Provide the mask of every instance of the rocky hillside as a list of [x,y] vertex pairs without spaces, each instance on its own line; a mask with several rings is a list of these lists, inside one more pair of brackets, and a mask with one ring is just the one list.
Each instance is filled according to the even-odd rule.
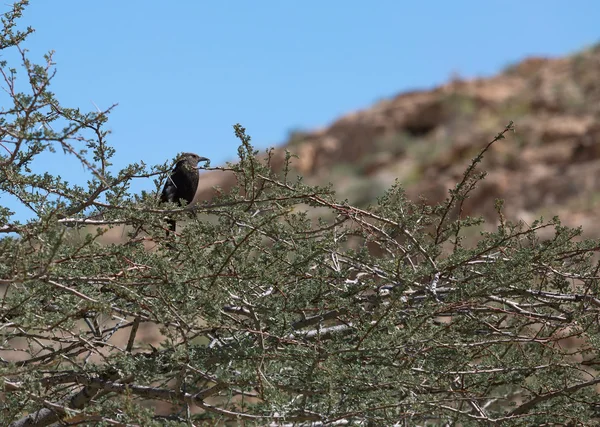
[[[567,226],[583,225],[587,236],[600,236],[600,131],[600,44],[581,53],[562,59],[531,58],[509,68],[494,78],[467,80],[456,79],[434,90],[403,93],[363,110],[343,116],[325,129],[292,134],[284,146],[300,157],[294,163],[298,171],[311,183],[333,182],[339,196],[359,205],[371,202],[398,177],[413,198],[422,195],[432,203],[442,200],[460,177],[469,160],[511,120],[515,122],[516,132],[494,146],[482,165],[489,175],[467,205],[468,214],[481,214],[495,223],[494,202],[496,198],[505,199],[506,216],[530,222],[541,215],[547,218],[558,214]],[[226,189],[232,185],[232,177],[218,172],[207,172],[200,183],[209,199],[215,185]]]

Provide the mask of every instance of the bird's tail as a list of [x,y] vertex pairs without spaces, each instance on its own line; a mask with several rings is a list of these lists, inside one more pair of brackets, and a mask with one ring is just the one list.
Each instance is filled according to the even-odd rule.
[[174,219],[168,218],[166,220],[168,228],[168,229],[166,232],[166,236],[168,237],[170,232],[173,232],[173,234],[176,230],[176,222]]

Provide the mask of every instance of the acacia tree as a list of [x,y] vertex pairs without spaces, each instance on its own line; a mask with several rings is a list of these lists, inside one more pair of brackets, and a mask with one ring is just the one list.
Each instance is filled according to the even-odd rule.
[[[4,17],[0,48],[18,51],[23,61],[18,72],[2,62],[3,87],[12,101],[0,110],[0,190],[31,211],[32,219],[19,223],[4,201],[0,210],[0,284],[3,288],[0,306],[2,397],[1,424],[14,426],[77,425],[196,425],[207,423],[299,425],[354,424],[377,425],[475,425],[483,422],[511,424],[590,423],[596,415],[598,398],[595,386],[600,380],[594,368],[598,351],[598,264],[593,258],[600,242],[581,240],[581,230],[562,227],[557,218],[528,225],[506,221],[497,202],[499,226],[470,245],[462,236],[483,221],[462,216],[462,204],[484,175],[477,168],[484,154],[512,128],[512,123],[481,150],[443,203],[434,206],[408,201],[399,183],[390,188],[376,205],[363,210],[336,200],[331,187],[312,187],[291,176],[289,153],[282,172],[271,169],[272,150],[261,157],[240,125],[233,127],[240,142],[238,162],[216,170],[235,174],[238,186],[194,207],[159,206],[156,195],[168,170],[166,164],[148,168],[138,163],[116,172],[110,162],[115,150],[104,127],[110,110],[87,113],[62,106],[49,89],[54,70],[50,54],[43,65],[32,64],[20,45],[30,31],[15,31],[15,22],[27,2],[21,0]],[[90,177],[86,185],[70,185],[59,176],[37,173],[33,163],[45,151],[63,149],[66,161],[83,165]],[[138,340],[139,326],[152,325],[161,332],[162,342],[151,347]],[[132,180],[155,178],[156,192],[130,194]],[[123,243],[107,244],[101,241],[106,229],[126,225]],[[176,233],[165,234],[165,214],[187,221]],[[540,240],[539,230],[551,227],[554,236]],[[161,401],[170,403],[157,412],[152,405]],[[18,91],[17,74],[28,84]],[[114,338],[126,334],[125,343]],[[567,338],[578,342],[566,347]]]

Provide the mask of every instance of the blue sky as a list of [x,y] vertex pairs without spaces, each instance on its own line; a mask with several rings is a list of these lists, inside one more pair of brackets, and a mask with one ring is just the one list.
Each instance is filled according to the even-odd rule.
[[[238,121],[247,128],[258,148],[282,143],[291,129],[310,129],[327,125],[337,117],[403,91],[431,87],[446,81],[453,73],[465,77],[491,75],[529,55],[557,56],[575,52],[600,40],[600,3],[596,0],[559,1],[553,0],[437,0],[421,1],[381,0],[343,0],[195,1],[109,0],[97,1],[65,0],[57,1],[32,1],[22,22],[37,29],[26,44],[33,60],[54,49],[58,72],[52,88],[63,105],[93,110],[93,102],[102,108],[119,103],[108,124],[113,133],[109,141],[117,148],[116,166],[123,166],[130,160],[142,160],[150,164],[160,163],[181,151],[192,151],[211,158],[213,166],[235,157],[237,144],[231,126]],[[83,170],[63,171],[60,164],[48,163],[47,170],[83,178]]]

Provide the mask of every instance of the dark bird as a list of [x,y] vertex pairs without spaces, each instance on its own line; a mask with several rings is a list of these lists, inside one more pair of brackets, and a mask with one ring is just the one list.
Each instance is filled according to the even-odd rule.
[[[194,153],[183,153],[178,159],[163,188],[160,200],[161,203],[176,203],[181,206],[182,204],[181,200],[185,200],[188,206],[195,204],[197,200],[195,200],[199,179],[198,163],[202,161],[209,161],[209,159],[198,155]],[[170,230],[174,232],[176,228],[176,221],[169,218],[167,222]]]

